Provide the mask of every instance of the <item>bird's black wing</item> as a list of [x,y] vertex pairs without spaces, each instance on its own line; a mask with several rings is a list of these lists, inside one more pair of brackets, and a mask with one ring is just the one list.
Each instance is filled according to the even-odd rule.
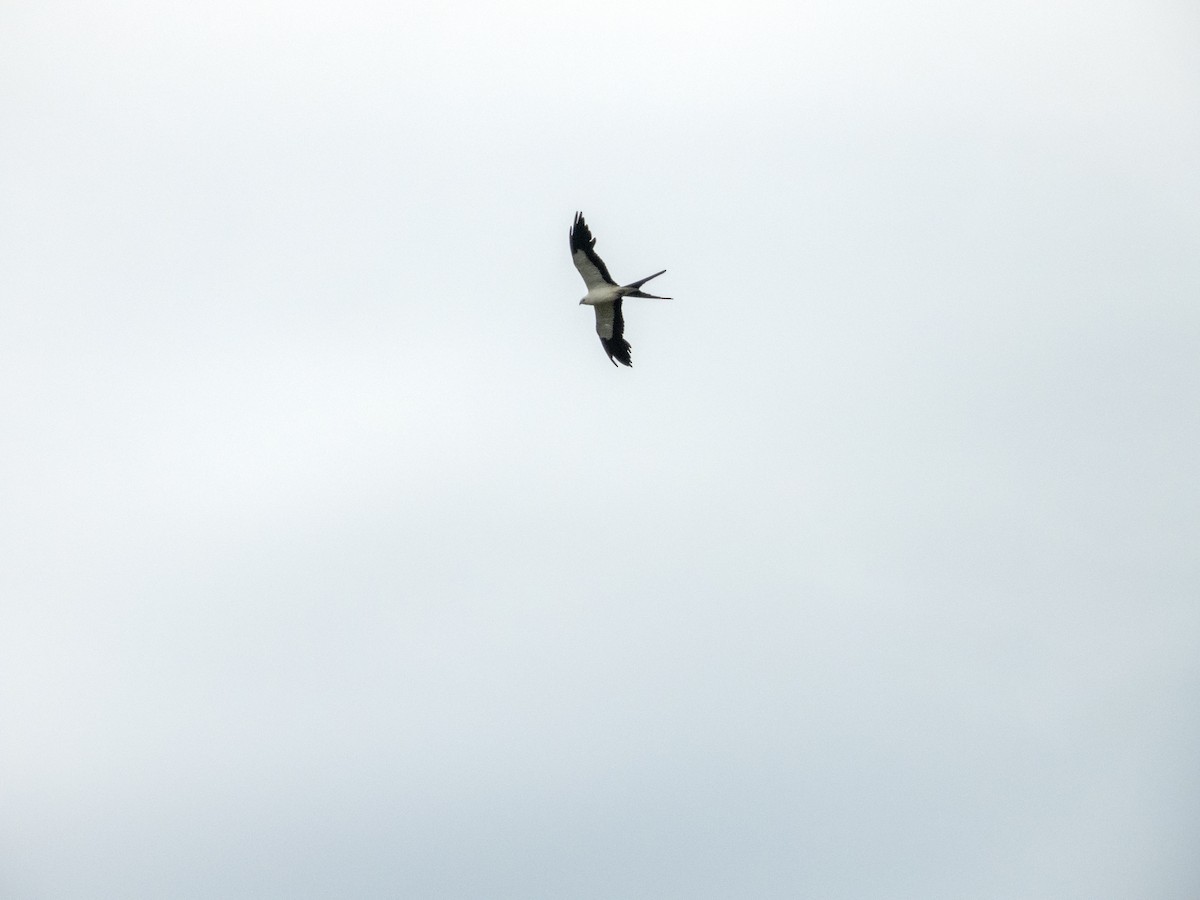
[[570,247],[573,261],[589,289],[599,284],[616,284],[610,276],[605,264],[594,250],[595,240],[581,213],[577,213],[570,234]]
[[618,363],[631,367],[631,345],[623,338],[624,324],[622,309],[622,299],[618,298],[611,303],[598,304],[594,307],[596,311],[596,329],[604,349],[614,365]]

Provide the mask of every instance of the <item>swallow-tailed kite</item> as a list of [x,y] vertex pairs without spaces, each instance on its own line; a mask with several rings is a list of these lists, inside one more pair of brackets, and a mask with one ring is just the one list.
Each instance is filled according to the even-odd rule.
[[666,269],[627,285],[617,285],[610,276],[605,264],[594,251],[595,240],[581,213],[577,213],[570,234],[570,246],[573,261],[588,289],[580,304],[594,306],[596,318],[596,330],[603,346],[614,366],[618,363],[628,366],[632,366],[630,344],[623,338],[624,324],[622,312],[622,301],[624,297],[672,299],[649,294],[639,290],[642,285],[666,271]]

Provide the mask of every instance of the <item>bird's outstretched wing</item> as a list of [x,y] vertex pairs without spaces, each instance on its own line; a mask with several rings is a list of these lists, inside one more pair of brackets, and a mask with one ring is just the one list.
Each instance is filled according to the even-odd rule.
[[570,234],[570,245],[573,261],[589,290],[598,285],[606,284],[615,285],[604,263],[594,250],[596,240],[592,235],[581,213],[577,213]]
[[594,306],[596,318],[596,331],[608,356],[615,366],[619,363],[631,367],[631,345],[623,338],[624,324],[621,306],[623,301],[619,298],[610,303],[601,303]]

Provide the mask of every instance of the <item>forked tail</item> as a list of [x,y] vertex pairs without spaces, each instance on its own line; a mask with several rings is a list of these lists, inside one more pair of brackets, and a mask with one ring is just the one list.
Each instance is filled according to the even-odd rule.
[[664,273],[667,270],[662,270],[652,275],[624,286],[623,291],[623,296],[654,299],[672,299],[668,297],[662,297],[643,292],[639,290],[642,285]]

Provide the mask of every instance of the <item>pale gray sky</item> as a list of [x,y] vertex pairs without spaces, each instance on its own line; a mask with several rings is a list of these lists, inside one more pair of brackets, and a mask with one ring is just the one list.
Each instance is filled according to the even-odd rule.
[[[643,3],[181,3],[9,2],[0,21],[0,855],[0,895],[16,898],[820,898],[824,900],[1192,900],[1200,891],[1200,58],[1200,14],[1187,2]],[[566,243],[575,210],[584,210],[614,277],[629,280],[666,268],[654,286],[675,299],[626,304],[635,368],[615,370],[603,356]]]

